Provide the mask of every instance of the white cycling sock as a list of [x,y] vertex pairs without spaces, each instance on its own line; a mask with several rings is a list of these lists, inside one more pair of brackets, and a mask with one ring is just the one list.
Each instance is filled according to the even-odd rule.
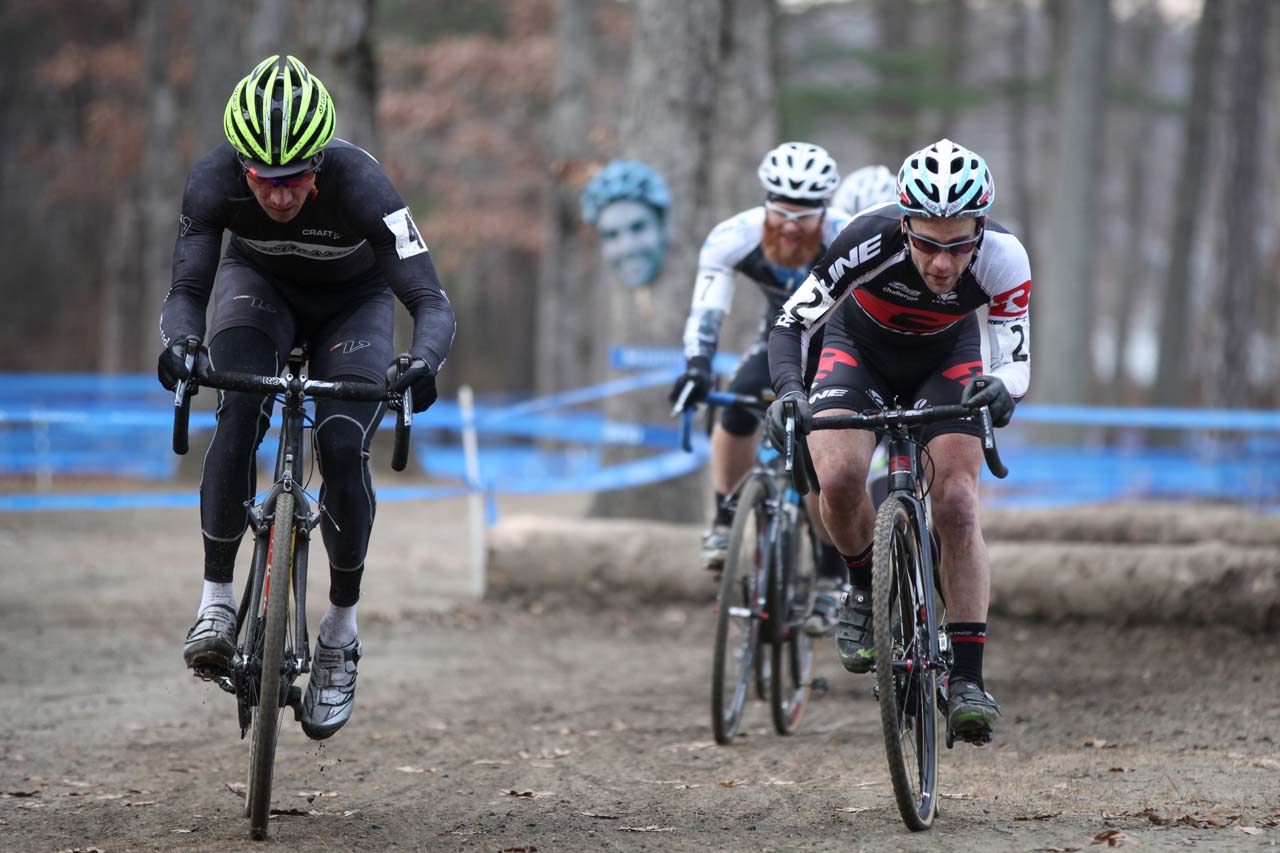
[[205,580],[203,584],[202,598],[198,610],[198,615],[211,605],[218,604],[229,606],[234,609],[236,605],[232,583],[219,583]]
[[357,636],[356,605],[341,607],[330,603],[328,608],[321,620],[319,627],[319,640],[327,646],[333,648],[345,646],[352,642]]

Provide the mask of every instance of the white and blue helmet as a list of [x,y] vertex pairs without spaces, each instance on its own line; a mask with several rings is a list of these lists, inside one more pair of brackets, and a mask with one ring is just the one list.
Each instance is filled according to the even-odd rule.
[[904,215],[925,218],[984,217],[994,201],[994,182],[984,158],[948,139],[943,139],[907,157],[898,173],[897,184],[899,209]]

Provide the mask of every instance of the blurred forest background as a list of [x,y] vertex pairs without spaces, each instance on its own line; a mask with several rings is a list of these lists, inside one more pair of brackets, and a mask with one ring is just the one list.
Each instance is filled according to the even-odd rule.
[[[196,157],[222,140],[221,112],[233,84],[263,55],[288,52],[301,57],[335,95],[339,134],[378,156],[415,213],[459,317],[459,336],[443,378],[446,394],[464,380],[483,392],[529,393],[582,385],[606,376],[606,348],[618,343],[678,345],[699,245],[712,224],[761,200],[754,169],[765,150],[786,139],[813,141],[831,150],[843,172],[878,161],[895,170],[907,153],[946,135],[986,156],[999,189],[994,216],[1020,236],[1032,255],[1035,360],[1031,400],[1053,402],[1276,407],[1280,297],[1280,85],[1280,9],[1264,0],[949,0],[629,0],[4,0],[0,7],[0,254],[0,371],[151,371],[158,348],[157,315],[166,291],[184,176]],[[674,194],[674,244],[649,305],[609,281],[599,263],[594,235],[578,220],[577,193],[594,168],[617,154],[647,160],[667,174]],[[741,346],[759,321],[755,289],[740,282],[726,350]]]

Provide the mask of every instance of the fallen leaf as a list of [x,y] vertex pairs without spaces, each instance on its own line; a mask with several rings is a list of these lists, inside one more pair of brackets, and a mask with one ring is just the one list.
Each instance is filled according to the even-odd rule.
[[40,796],[40,790],[36,790],[25,791],[19,790],[3,792],[3,797],[26,798]]
[[190,829],[176,829],[172,832],[179,834],[191,834],[196,830]]
[[1110,829],[1097,834],[1093,839],[1091,843],[1096,845],[1101,844],[1110,847],[1117,847],[1131,845],[1137,846],[1138,842],[1134,837],[1118,829]]
[[845,813],[855,814],[872,810],[872,807],[843,807],[836,810]]
[[140,807],[153,806],[158,804],[158,801],[128,801],[124,804],[128,807]]
[[224,782],[224,787],[230,792],[237,795],[244,795],[246,792],[246,783],[236,782]]
[[1034,821],[1049,820],[1055,818],[1061,814],[1061,812],[1056,812],[1052,813],[1043,813],[1031,815],[1014,816],[1014,821]]
[[517,847],[503,848],[501,853],[536,853],[538,847],[531,845],[526,847]]
[[1263,829],[1257,827],[1243,826],[1234,826],[1235,829],[1249,835],[1260,835],[1264,833]]
[[1121,767],[1117,766],[1108,768],[1108,772],[1117,773],[1133,772],[1133,768],[1129,768]]
[[1118,744],[1104,739],[1096,738],[1085,738],[1081,745],[1089,748],[1106,749],[1113,749],[1118,748]]
[[620,819],[620,816],[588,812],[579,812],[580,815],[592,818],[607,820],[616,820]]
[[282,809],[272,808],[269,812],[269,816],[308,816],[309,812],[299,808],[294,808]]
[[647,826],[620,826],[618,831],[641,832],[674,832],[674,827],[663,827],[656,825],[651,825]]
[[[395,768],[398,772],[413,774],[419,774],[428,772],[428,768],[419,767],[415,767],[407,765],[403,765]],[[435,772],[434,768],[429,772]]]
[[[125,795],[123,794],[98,794],[93,798],[97,800],[114,800],[123,799]],[[73,792],[73,795],[78,795]]]
[[477,759],[472,762],[473,765],[510,765],[512,762],[508,760],[490,759]]
[[548,791],[537,791],[527,790],[521,791],[514,789],[505,789],[500,791],[502,794],[519,798],[528,799],[537,799],[548,798],[554,796],[554,792]]
[[719,782],[719,785],[724,788],[732,788],[744,786],[750,784],[750,782],[746,780],[727,780]]

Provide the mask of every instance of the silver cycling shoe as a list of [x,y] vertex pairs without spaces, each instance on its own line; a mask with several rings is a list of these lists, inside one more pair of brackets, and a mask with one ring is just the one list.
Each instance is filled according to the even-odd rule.
[[302,712],[301,724],[305,735],[316,740],[326,739],[336,733],[350,718],[354,705],[358,662],[362,655],[362,648],[357,638],[344,646],[336,648],[327,646],[317,639],[315,654]]

